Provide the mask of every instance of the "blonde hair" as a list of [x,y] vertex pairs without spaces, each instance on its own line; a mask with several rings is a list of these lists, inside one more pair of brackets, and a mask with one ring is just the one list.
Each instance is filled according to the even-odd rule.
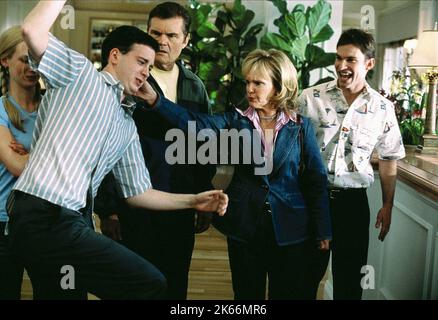
[[285,53],[275,49],[266,50],[256,49],[249,53],[243,62],[242,69],[242,73],[245,78],[250,72],[258,72],[269,75],[271,78],[276,92],[270,102],[277,107],[278,110],[288,113],[296,108],[295,102],[298,92],[297,72],[291,61]]
[[[8,68],[0,64],[0,72],[1,96],[3,96],[3,100],[5,109],[14,127],[19,130],[24,132],[22,121],[19,111],[12,104],[7,97],[7,95],[9,88],[9,73]],[[0,35],[0,60],[6,58],[11,58],[15,52],[16,48],[20,43],[24,41],[21,31],[21,26],[17,25],[9,28]],[[37,82],[36,91],[36,98],[39,98],[40,92],[39,88],[39,84]]]

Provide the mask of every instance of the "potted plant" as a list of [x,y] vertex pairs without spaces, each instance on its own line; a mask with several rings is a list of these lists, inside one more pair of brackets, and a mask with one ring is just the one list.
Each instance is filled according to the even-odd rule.
[[297,70],[298,74],[299,86],[300,91],[310,86],[325,82],[333,79],[331,76],[320,80],[316,83],[310,85],[310,72],[315,69],[324,68],[330,73],[334,75],[328,67],[333,65],[336,57],[336,53],[327,53],[321,48],[317,44],[330,39],[334,32],[329,23],[332,9],[330,3],[324,0],[320,0],[313,6],[308,6],[306,10],[303,4],[296,5],[291,12],[288,11],[286,0],[270,0],[278,9],[280,13],[280,17],[274,20],[274,24],[278,27],[279,33],[268,33],[263,36],[260,42],[261,47],[265,49],[275,48],[284,52],[289,56]]
[[188,47],[183,52],[183,57],[194,72],[203,80],[212,103],[214,112],[220,112],[231,109],[236,106],[240,106],[245,100],[245,82],[241,73],[241,66],[243,60],[249,52],[257,48],[257,34],[261,32],[264,24],[256,24],[248,28],[255,16],[254,12],[245,8],[239,0],[235,0],[233,4],[214,4],[206,3],[202,4],[196,0],[190,0],[188,8],[192,19],[191,30],[191,40]]
[[[421,142],[421,138],[424,132],[424,119],[423,110],[425,110],[426,100],[426,94],[423,88],[422,81],[412,80],[410,76],[400,71],[394,71],[391,77],[391,86],[389,94],[383,91],[385,90],[381,90],[381,94],[393,102],[403,141],[407,149],[411,148],[415,149]],[[413,147],[409,147],[409,145],[413,145]]]

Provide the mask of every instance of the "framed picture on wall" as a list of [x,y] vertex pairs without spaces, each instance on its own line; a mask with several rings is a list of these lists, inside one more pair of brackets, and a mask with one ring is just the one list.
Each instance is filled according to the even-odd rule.
[[123,25],[133,25],[133,21],[129,20],[115,20],[107,19],[91,18],[90,28],[89,54],[88,58],[93,62],[94,66],[99,70],[101,66],[101,50],[103,41],[106,36],[112,31],[116,28]]

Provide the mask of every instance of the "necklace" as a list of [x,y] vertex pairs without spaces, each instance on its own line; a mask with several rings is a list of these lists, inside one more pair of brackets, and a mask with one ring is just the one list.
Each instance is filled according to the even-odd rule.
[[260,120],[273,120],[277,117],[277,113],[271,116],[263,116],[259,115]]

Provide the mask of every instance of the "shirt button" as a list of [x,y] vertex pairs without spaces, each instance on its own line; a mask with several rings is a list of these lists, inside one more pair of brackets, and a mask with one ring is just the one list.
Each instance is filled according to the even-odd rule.
[[264,183],[261,187],[266,190],[267,190],[270,188],[265,184]]

